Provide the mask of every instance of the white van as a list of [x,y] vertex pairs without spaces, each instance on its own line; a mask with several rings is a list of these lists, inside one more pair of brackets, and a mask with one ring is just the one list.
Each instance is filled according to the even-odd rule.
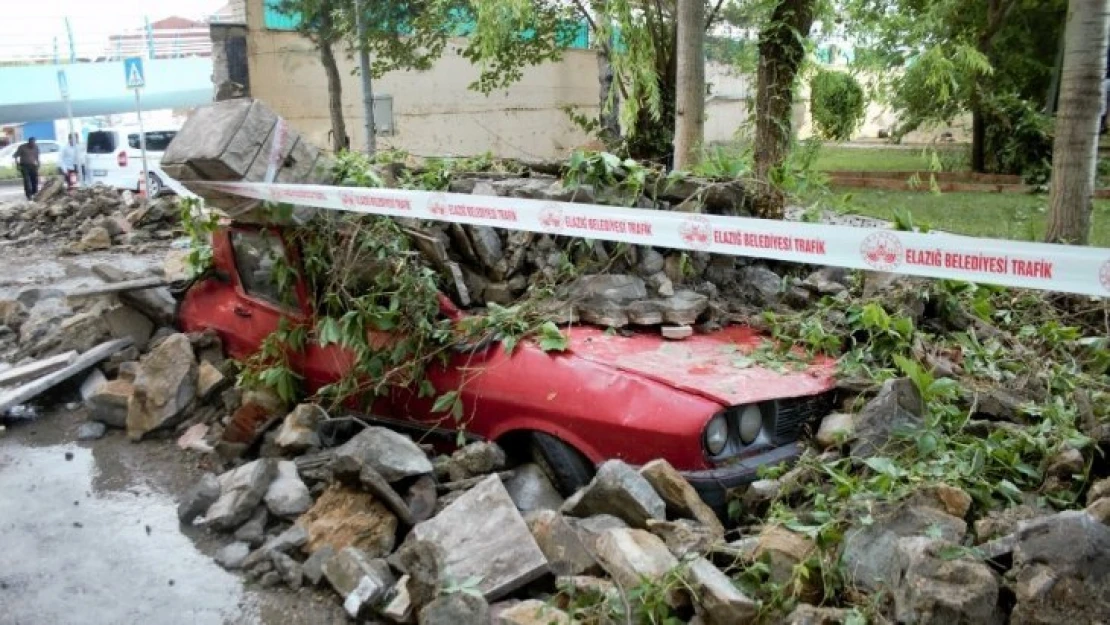
[[[139,130],[137,126],[110,128],[89,132],[86,145],[86,165],[94,182],[122,189],[138,190],[143,168]],[[147,191],[150,197],[157,197],[165,188],[159,164],[165,150],[176,134],[178,129],[157,127],[145,130],[148,173]]]

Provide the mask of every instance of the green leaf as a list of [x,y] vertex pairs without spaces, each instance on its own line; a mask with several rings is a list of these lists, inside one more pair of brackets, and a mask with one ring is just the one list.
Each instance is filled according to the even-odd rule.
[[1016,502],[1021,500],[1023,494],[1021,490],[1009,480],[1003,479],[998,482],[997,487],[1000,493],[1002,494],[1010,500]]
[[569,342],[567,338],[552,321],[547,321],[539,327],[539,344],[541,349],[545,352],[550,352],[554,351],[561,352],[568,350]]
[[866,459],[865,464],[870,468],[878,473],[892,477],[900,477],[906,475],[905,471],[896,466],[889,458],[878,456]]
[[333,317],[323,317],[318,321],[316,331],[318,344],[323,347],[340,342],[341,334],[339,324]]
[[931,432],[923,432],[917,439],[917,445],[918,453],[924,456],[928,456],[932,454],[937,450],[939,443],[937,435]]
[[459,395],[457,390],[449,391],[439,396],[434,403],[432,410],[433,413],[446,412],[451,409],[453,404],[457,401]]
[[429,380],[425,379],[420,381],[418,397],[423,398],[430,397],[436,394],[436,390],[433,384]]

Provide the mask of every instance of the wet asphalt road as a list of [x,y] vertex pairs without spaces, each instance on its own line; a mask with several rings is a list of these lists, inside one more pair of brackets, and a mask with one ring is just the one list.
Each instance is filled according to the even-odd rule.
[[176,498],[195,481],[203,463],[167,441],[128,442],[122,432],[112,431],[102,440],[89,443],[73,443],[84,410],[48,414],[31,423],[10,424],[0,439],[0,625],[96,625],[119,624],[184,625],[346,623],[337,599],[328,593],[306,589],[299,591],[255,589],[216,565],[210,556],[230,540],[196,528],[181,528],[176,516]]
[[23,189],[21,185],[14,185],[0,184],[0,203],[17,202],[25,200]]

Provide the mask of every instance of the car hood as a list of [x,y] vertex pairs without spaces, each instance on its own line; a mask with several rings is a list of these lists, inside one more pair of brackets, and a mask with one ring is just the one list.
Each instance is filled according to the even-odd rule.
[[679,341],[665,340],[658,334],[645,332],[624,336],[589,326],[577,326],[563,329],[569,339],[569,350],[576,356],[620,370],[637,374],[679,390],[699,395],[729,406],[782,398],[806,396],[820,393],[834,388],[835,361],[826,357],[806,358],[798,351],[792,358],[767,354],[771,340],[746,326],[732,326],[711,334],[698,334]]

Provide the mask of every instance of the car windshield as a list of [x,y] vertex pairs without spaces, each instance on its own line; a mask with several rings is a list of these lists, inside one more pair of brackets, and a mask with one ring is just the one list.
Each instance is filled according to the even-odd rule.
[[92,154],[110,154],[114,152],[116,148],[116,141],[114,133],[106,131],[95,131],[89,133],[87,143],[87,153]]

